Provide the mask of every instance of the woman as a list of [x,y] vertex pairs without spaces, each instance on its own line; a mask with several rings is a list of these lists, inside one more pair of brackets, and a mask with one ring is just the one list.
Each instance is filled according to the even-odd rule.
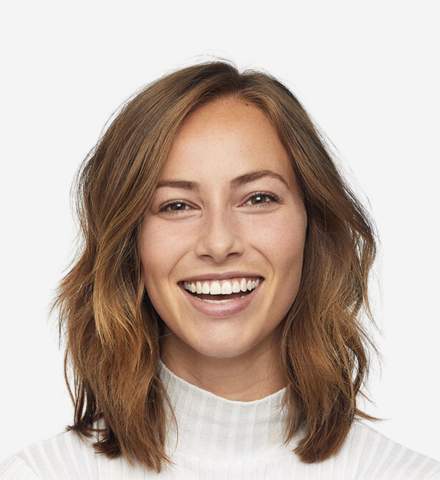
[[213,62],[178,70],[153,83],[125,106],[86,161],[78,178],[78,204],[84,244],[76,263],[61,283],[53,307],[60,310],[60,325],[67,338],[66,367],[73,367],[75,419],[66,433],[29,447],[6,461],[0,469],[0,478],[59,479],[209,478],[296,479],[440,479],[440,463],[398,445],[358,420],[375,420],[356,406],[368,373],[368,349],[375,349],[358,318],[362,308],[371,317],[368,300],[368,276],[375,257],[376,245],[372,221],[340,176],[310,118],[290,91],[270,75],[252,71],[240,74],[231,63]]

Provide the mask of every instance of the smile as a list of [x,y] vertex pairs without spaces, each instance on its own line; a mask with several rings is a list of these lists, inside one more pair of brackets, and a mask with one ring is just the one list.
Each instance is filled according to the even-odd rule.
[[231,295],[235,293],[246,292],[250,292],[258,286],[260,282],[260,278],[234,278],[236,279],[205,281],[183,282],[183,288],[192,293],[207,295]]
[[253,299],[261,287],[264,280],[263,277],[238,277],[225,280],[196,280],[188,282],[186,281],[178,282],[186,297],[195,308],[206,315],[213,317],[227,317],[235,315],[250,305]]

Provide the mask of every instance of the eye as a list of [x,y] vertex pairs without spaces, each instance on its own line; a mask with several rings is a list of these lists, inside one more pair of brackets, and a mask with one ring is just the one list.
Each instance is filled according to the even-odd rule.
[[[280,203],[281,199],[273,193],[260,192],[256,192],[250,196],[247,200],[244,205],[249,206],[255,208],[265,207],[273,203]],[[183,201],[179,201],[181,200],[171,202],[159,208],[159,212],[163,212],[169,214],[175,215],[192,209],[192,207]]]
[[280,198],[274,194],[271,194],[263,192],[259,192],[255,193],[250,197],[248,199],[245,203],[245,205],[248,205],[254,207],[264,207],[269,204],[275,202],[275,203],[279,203],[280,202]]
[[164,212],[174,214],[178,214],[183,211],[189,210],[191,207],[187,204],[182,201],[177,201],[170,203],[160,208],[159,212]]

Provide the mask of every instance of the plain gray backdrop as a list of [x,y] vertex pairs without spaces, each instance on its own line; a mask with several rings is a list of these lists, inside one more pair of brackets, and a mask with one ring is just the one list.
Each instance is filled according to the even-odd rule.
[[75,227],[71,213],[69,193],[74,174],[114,111],[136,90],[172,70],[215,57],[231,59],[240,68],[260,68],[279,78],[294,92],[331,141],[350,180],[376,221],[382,245],[371,286],[375,317],[383,336],[372,330],[384,357],[382,372],[374,363],[369,392],[376,406],[365,405],[369,413],[388,419],[372,426],[391,439],[440,461],[439,375],[440,297],[439,222],[439,145],[440,77],[438,65],[440,40],[436,2],[380,1],[275,1],[267,2],[229,1],[213,4],[201,1],[171,2],[53,1],[2,3],[0,15],[0,36],[2,48],[1,117],[2,300],[0,346],[1,389],[0,404],[0,461],[31,443],[59,433],[72,421],[73,411],[63,377],[63,352],[58,347],[56,320],[48,321],[48,306],[74,252]]

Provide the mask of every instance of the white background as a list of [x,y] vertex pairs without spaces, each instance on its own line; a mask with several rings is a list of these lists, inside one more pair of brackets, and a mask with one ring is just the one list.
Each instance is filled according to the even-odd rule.
[[240,68],[261,68],[279,78],[295,93],[339,151],[341,161],[377,223],[382,245],[372,292],[376,319],[383,334],[374,333],[384,358],[382,373],[375,364],[369,388],[377,407],[367,406],[369,412],[387,419],[373,427],[405,446],[440,460],[439,369],[440,316],[438,303],[440,289],[439,230],[439,62],[440,34],[436,1],[292,1],[250,2],[237,0],[220,2],[42,1],[3,2],[0,13],[1,57],[1,206],[2,230],[0,360],[1,375],[0,416],[0,461],[31,443],[58,433],[72,420],[72,409],[63,378],[63,353],[58,347],[56,319],[48,320],[48,306],[74,252],[75,229],[69,202],[70,184],[81,161],[92,148],[110,115],[137,89],[173,69],[216,57],[229,58]]

